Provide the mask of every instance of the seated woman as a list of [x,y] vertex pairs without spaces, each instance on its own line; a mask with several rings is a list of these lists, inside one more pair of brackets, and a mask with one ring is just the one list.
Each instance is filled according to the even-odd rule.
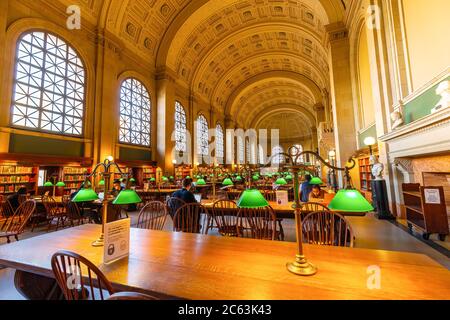
[[325,196],[325,191],[321,189],[322,188],[318,185],[314,185],[312,188],[312,190],[309,196],[309,201],[312,202],[320,200],[324,200]]
[[13,210],[16,211],[20,205],[20,196],[24,196],[27,195],[27,188],[23,187],[21,187],[18,191],[9,197],[8,196],[8,200]]

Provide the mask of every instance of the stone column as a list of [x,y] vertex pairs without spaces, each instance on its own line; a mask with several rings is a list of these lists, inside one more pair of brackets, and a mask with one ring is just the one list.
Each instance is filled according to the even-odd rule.
[[[348,32],[343,23],[338,23],[327,26],[330,41],[331,89],[332,106],[333,114],[336,151],[337,166],[344,167],[348,159],[357,149],[357,145],[354,113],[353,106],[353,99],[350,66],[350,50]],[[343,185],[343,178],[341,173],[338,180],[342,188]]]
[[[159,72],[156,77],[157,116],[157,152],[156,157],[158,165],[165,172],[173,172],[174,168],[173,164],[175,143],[172,139],[172,135],[174,131],[175,90],[175,82],[173,77],[166,72]],[[189,122],[187,126],[189,132]],[[189,144],[189,140],[188,138],[187,144]]]

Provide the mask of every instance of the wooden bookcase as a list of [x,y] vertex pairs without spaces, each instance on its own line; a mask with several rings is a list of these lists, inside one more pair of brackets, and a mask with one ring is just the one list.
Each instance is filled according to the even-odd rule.
[[85,180],[85,175],[88,171],[88,168],[78,167],[63,167],[62,172],[62,179],[66,186],[65,185],[65,190],[68,191],[75,189],[78,189]]
[[[403,195],[407,221],[409,230],[412,232],[412,227],[414,226],[423,232],[423,238],[427,240],[429,239],[430,234],[437,233],[439,236],[440,240],[444,241],[449,232],[448,218],[447,217],[444,191],[442,186],[436,187],[424,187],[419,184],[402,184]],[[434,192],[435,198],[439,203],[433,203],[434,201],[427,200],[426,194],[430,192]]]
[[372,176],[371,171],[370,158],[368,157],[358,158],[359,168],[359,173],[361,186],[361,190],[371,192],[372,190],[371,181],[372,183]]
[[16,192],[22,187],[26,187],[29,194],[35,194],[37,188],[37,184],[38,168],[36,167],[21,166],[15,165],[8,165],[0,164],[0,195],[4,195],[7,196]]
[[177,166],[175,170],[175,177],[177,180],[180,176],[182,180],[183,179],[189,176],[191,176],[191,172],[192,170],[191,166]]

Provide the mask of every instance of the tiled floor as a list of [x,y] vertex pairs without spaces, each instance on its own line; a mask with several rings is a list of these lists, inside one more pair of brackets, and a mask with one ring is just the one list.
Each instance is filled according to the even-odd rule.
[[[365,217],[352,217],[348,219],[351,224],[356,237],[355,247],[360,248],[378,249],[392,251],[402,251],[418,253],[427,255],[441,264],[450,270],[450,261],[448,250],[446,255],[441,253],[422,241],[406,232],[401,228],[390,222],[376,219],[372,213]],[[14,274],[12,270],[4,269],[0,271],[0,300],[13,300],[22,298],[18,292],[14,289],[14,283],[13,278]],[[286,241],[295,241],[295,225],[293,220],[285,220],[283,223],[286,235]],[[29,231],[22,235],[21,239],[33,237],[46,233],[46,227],[42,227],[32,233]],[[433,238],[434,242],[445,248],[449,249],[449,243],[450,239],[447,236],[447,242],[440,242]],[[137,220],[137,213],[130,213],[133,226]],[[167,232],[171,230],[171,223],[169,222],[166,227]],[[1,241],[0,245],[4,245],[6,241]],[[398,220],[399,224],[404,223]]]

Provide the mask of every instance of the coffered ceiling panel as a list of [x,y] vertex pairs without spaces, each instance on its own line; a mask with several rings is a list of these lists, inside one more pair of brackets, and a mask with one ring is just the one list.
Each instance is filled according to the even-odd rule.
[[311,126],[308,126],[308,121],[301,113],[284,111],[285,112],[270,115],[266,117],[261,121],[256,129],[279,130],[280,138],[281,140],[286,139],[293,140],[297,139],[299,140],[306,139],[311,137]]

